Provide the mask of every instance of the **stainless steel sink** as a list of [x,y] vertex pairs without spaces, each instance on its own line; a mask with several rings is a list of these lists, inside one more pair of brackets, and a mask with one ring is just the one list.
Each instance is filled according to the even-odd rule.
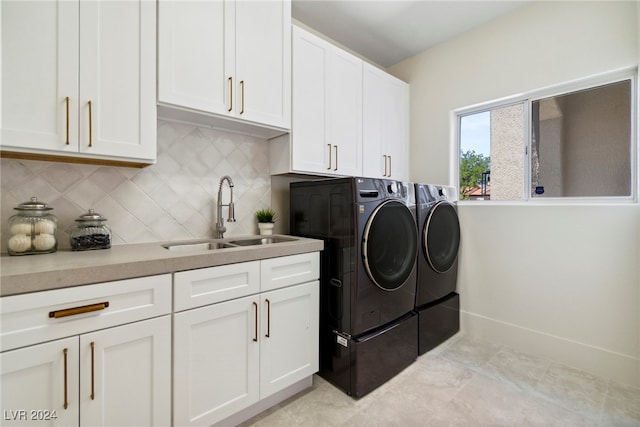
[[174,252],[201,252],[213,250],[251,246],[262,245],[294,241],[298,239],[280,236],[270,236],[268,237],[262,237],[241,239],[230,241],[205,240],[186,242],[169,243],[162,245],[165,249]]
[[201,242],[185,243],[167,244],[162,246],[169,251],[176,252],[188,252],[203,251],[220,249],[237,247],[237,246],[222,242],[208,241]]
[[228,242],[231,244],[239,246],[250,246],[271,244],[278,243],[295,241],[295,238],[289,238],[277,236],[272,237],[265,237],[249,239],[235,240]]

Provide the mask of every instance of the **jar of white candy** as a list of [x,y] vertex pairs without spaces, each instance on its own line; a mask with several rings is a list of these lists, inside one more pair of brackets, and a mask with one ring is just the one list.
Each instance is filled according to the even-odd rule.
[[57,218],[50,211],[53,209],[45,203],[38,201],[36,197],[32,197],[30,201],[21,204],[14,209],[18,211],[18,213],[9,218],[9,231],[11,236],[8,241],[8,253],[11,255],[23,255],[32,254],[51,253],[57,251],[57,242],[56,238],[57,224]]

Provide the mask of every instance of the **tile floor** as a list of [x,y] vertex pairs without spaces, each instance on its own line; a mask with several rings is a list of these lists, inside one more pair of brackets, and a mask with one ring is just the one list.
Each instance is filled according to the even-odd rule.
[[316,374],[313,387],[244,423],[242,427],[335,426],[401,426],[405,427],[422,426],[510,426],[613,427],[640,426],[640,389],[621,385],[540,357],[525,354],[507,347],[458,334],[442,345],[423,356],[393,379],[359,400],[351,399]]

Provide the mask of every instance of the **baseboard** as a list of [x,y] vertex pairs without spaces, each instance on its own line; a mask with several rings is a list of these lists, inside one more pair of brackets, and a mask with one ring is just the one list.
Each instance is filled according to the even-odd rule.
[[309,376],[278,392],[231,416],[214,425],[217,427],[229,427],[236,426],[241,423],[280,403],[289,398],[299,393],[313,385],[313,376]]
[[622,354],[533,330],[468,312],[461,311],[461,331],[469,335],[499,343],[521,351],[547,358],[623,384],[640,387],[640,358]]

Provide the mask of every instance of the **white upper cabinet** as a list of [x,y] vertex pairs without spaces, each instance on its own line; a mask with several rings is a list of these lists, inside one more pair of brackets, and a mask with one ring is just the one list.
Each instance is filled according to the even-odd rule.
[[292,66],[293,70],[292,83],[292,134],[272,140],[270,147],[271,173],[276,174],[292,172],[312,173],[319,175],[331,175],[360,176],[362,171],[362,60],[342,50],[322,39],[294,25],[292,37]]
[[292,133],[273,139],[270,143],[271,174],[304,173],[318,175],[361,176],[402,180],[409,180],[409,85],[321,38],[293,25],[292,36],[292,116]]
[[328,108],[325,112],[327,133],[326,145],[332,145],[333,149],[330,155],[330,166],[333,174],[357,176],[362,174],[362,149],[363,145],[362,122],[363,95],[362,86],[362,73],[363,61],[356,57],[342,50],[334,48],[329,57],[329,66],[327,70],[327,104]]
[[156,159],[155,65],[156,59],[156,3],[144,0],[120,2],[82,1],[43,1],[39,2],[3,1],[0,6],[2,26],[2,100],[0,145],[3,151],[151,163]]
[[[5,1],[0,2],[2,48],[1,123],[2,128],[0,142],[2,149],[15,148],[60,150],[72,153],[78,150],[78,122],[77,105],[79,73],[79,29],[78,25],[79,13],[78,2],[61,1],[35,2]],[[70,114],[65,113],[68,105]]]
[[159,0],[159,24],[158,98],[160,114],[169,118],[179,118],[257,134],[261,133],[259,127],[265,127],[264,134],[270,136],[281,134],[290,128],[291,116],[291,41],[290,37],[291,3],[285,0],[251,1],[220,0],[210,1]]
[[[293,78],[292,101],[292,134],[286,137],[286,149],[272,153],[272,157],[291,151],[291,166],[288,159],[284,166],[285,172],[290,168],[294,170],[327,173],[331,170],[329,159],[330,144],[326,143],[327,137],[325,115],[327,108],[326,94],[328,86],[327,77],[328,58],[327,50],[329,46],[323,41],[293,26],[292,56]],[[273,159],[271,166],[273,168]]]
[[80,138],[80,151],[88,154],[107,155],[119,155],[133,158],[156,159],[156,84],[155,80],[156,58],[156,8],[154,3],[147,0],[127,1],[99,1],[87,0],[80,3]]
[[232,66],[233,38],[225,36],[225,11],[229,16],[228,20],[232,21],[233,3],[220,1],[194,1],[160,0],[158,4],[159,23],[158,46],[158,98],[159,102],[187,107],[218,114],[227,114],[232,105],[229,99],[232,89],[230,84],[235,70]]
[[291,128],[291,5],[290,1],[275,0],[259,1],[245,1],[241,0],[236,2],[235,41],[235,81],[236,87],[235,92],[236,102],[235,111],[238,116],[246,120],[287,129]]
[[409,158],[409,85],[377,68],[365,63],[363,79],[363,175],[367,177],[409,180],[408,162]]

